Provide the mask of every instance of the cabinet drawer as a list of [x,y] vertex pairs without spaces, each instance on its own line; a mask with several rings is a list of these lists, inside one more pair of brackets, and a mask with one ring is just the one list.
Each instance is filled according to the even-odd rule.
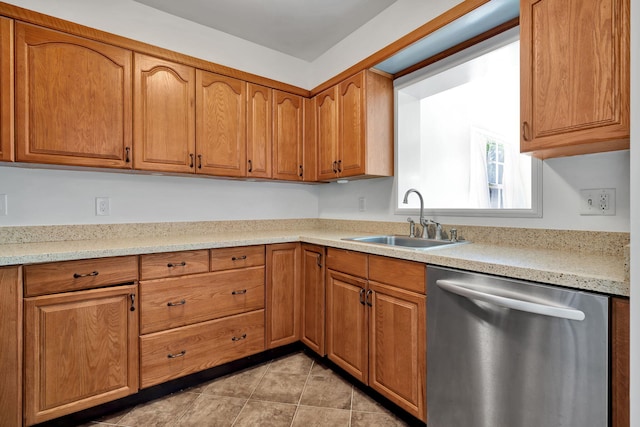
[[138,260],[136,256],[127,256],[123,257],[104,258],[28,265],[24,267],[24,278],[25,296],[32,296],[94,288],[137,281],[138,277]]
[[246,269],[209,273],[187,277],[160,279],[140,283],[141,318],[141,334],[149,333],[230,315],[264,308],[264,267],[255,267]]
[[367,278],[368,274],[368,255],[364,253],[350,251],[332,248],[328,248],[326,260],[327,268],[337,271],[346,273],[363,278]]
[[246,356],[264,351],[264,310],[256,311],[201,323],[143,336],[140,338],[141,358],[141,388],[147,387],[235,360]]
[[238,247],[215,249],[211,249],[211,271],[218,271],[239,268],[258,266],[265,264],[265,248],[263,244],[258,246]]
[[426,265],[422,263],[379,256],[371,255],[369,258],[369,279],[374,281],[396,286],[408,290],[424,294],[426,293]]
[[197,250],[195,251],[187,251],[142,255],[140,259],[140,280],[146,280],[200,273],[204,273],[209,271],[209,250]]

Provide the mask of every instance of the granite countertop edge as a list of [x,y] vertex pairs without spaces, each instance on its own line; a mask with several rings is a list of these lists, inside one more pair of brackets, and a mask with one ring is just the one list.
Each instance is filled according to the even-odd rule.
[[[351,232],[314,230],[291,230],[287,231],[268,231],[221,233],[202,235],[161,236],[118,239],[78,240],[51,242],[0,244],[0,266],[27,264],[178,251],[293,242],[302,242],[421,262],[428,264],[465,270],[620,296],[629,296],[629,283],[625,276],[623,259],[615,256],[535,248],[503,246],[470,242],[466,244],[423,250],[409,249],[341,240],[355,235]],[[363,236],[372,233],[356,233]]]

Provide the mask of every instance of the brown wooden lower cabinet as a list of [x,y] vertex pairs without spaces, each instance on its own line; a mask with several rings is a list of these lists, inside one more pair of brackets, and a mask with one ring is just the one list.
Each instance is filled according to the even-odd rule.
[[301,341],[316,353],[323,357],[326,354],[325,347],[325,271],[324,267],[325,253],[324,247],[307,244],[301,244],[301,266],[302,270],[301,279]]
[[630,427],[630,401],[629,397],[630,377],[630,308],[629,299],[613,297],[611,300],[612,313],[611,318],[611,374],[612,427]]
[[[412,290],[423,290],[425,285],[425,264],[370,255],[366,261],[347,251],[341,251],[329,248],[327,253],[328,267],[326,281],[327,354],[329,359],[346,371],[419,419],[426,420],[426,295]],[[332,266],[358,274],[368,273],[368,279],[332,270]],[[393,285],[377,282],[372,279],[391,281]],[[345,264],[345,259],[351,259],[353,265]]]
[[233,316],[145,335],[140,338],[141,366],[141,388],[144,388],[229,362],[247,356],[261,352],[265,349],[264,332],[264,309]]
[[138,392],[138,314],[135,304],[137,292],[137,284],[27,298],[24,301],[25,323],[24,400],[26,425],[30,425],[48,420]]
[[266,254],[266,323],[265,327],[266,345],[268,349],[299,341],[300,335],[300,243],[285,243],[279,244],[267,245]]
[[8,267],[0,267],[0,340],[2,347],[0,354],[0,427],[13,427],[22,425],[22,399],[23,337],[22,266],[10,266]]

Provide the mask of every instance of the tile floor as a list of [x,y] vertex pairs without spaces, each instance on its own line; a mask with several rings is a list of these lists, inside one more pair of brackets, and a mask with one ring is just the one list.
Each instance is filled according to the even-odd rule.
[[362,427],[406,426],[406,424],[338,375],[303,353],[299,352],[199,385],[94,421],[90,426],[124,426],[135,427],[158,426],[228,426],[293,427],[297,426],[312,427]]

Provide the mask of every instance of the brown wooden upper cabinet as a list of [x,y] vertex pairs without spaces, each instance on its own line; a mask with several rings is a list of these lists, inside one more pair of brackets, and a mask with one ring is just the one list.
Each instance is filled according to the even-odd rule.
[[520,28],[521,34],[521,151],[543,158],[625,149],[629,148],[630,125],[629,120],[630,91],[629,86],[629,0],[574,0],[561,2],[549,0],[521,0]]
[[196,121],[197,173],[234,177],[245,177],[247,172],[246,149],[246,82],[239,80],[203,71],[197,69],[196,78]]
[[272,174],[272,158],[271,154],[272,150],[272,89],[259,85],[248,83],[247,86],[248,97],[247,106],[247,142],[246,146],[247,166],[247,176],[258,178],[271,178]]
[[272,155],[273,179],[300,181],[304,180],[304,168],[303,164],[304,148],[303,134],[304,112],[304,103],[302,97],[277,90],[273,90],[273,140]]
[[13,20],[4,17],[0,17],[0,161],[14,161],[14,53],[13,35],[14,27]]
[[365,70],[342,82],[335,87],[326,90],[316,96],[316,106],[318,133],[318,180],[330,180],[342,177],[375,176],[393,176],[393,94],[392,79],[370,70]]
[[131,168],[132,113],[131,72],[132,53],[128,50],[27,24],[19,22],[15,23],[16,116],[16,157],[17,161],[78,166],[121,168]]
[[195,172],[195,68],[136,53],[134,57],[135,69],[134,80],[134,169],[170,172]]

